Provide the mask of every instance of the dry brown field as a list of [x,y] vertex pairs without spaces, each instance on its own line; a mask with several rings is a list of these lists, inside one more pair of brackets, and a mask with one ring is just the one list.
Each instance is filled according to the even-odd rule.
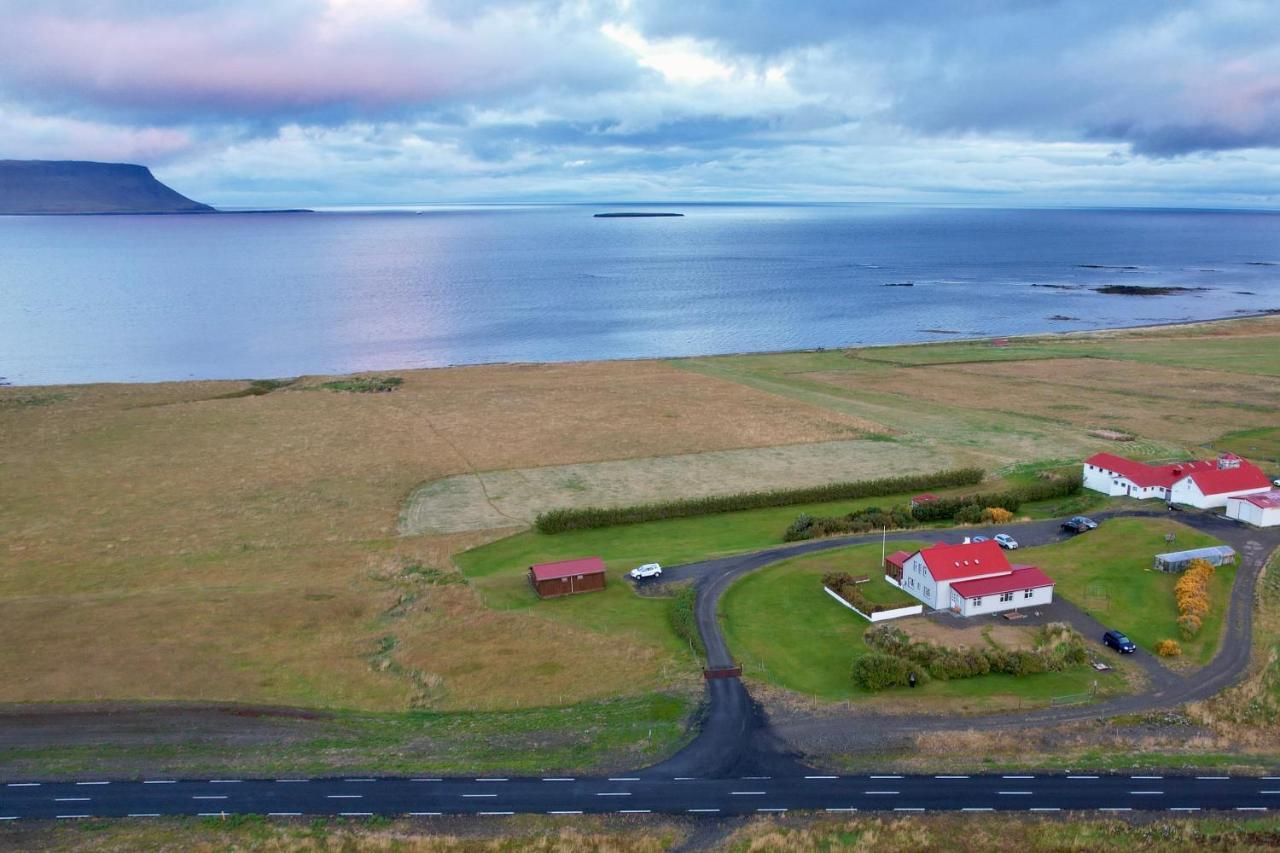
[[[208,382],[0,389],[0,701],[139,699],[218,700],[381,709],[464,706],[483,697],[487,704],[568,701],[649,689],[661,680],[670,652],[636,637],[612,638],[601,646],[594,678],[573,677],[573,649],[582,631],[529,613],[491,613],[465,584],[424,583],[404,568],[418,564],[451,573],[449,554],[481,540],[475,535],[399,538],[395,526],[403,499],[421,482],[475,470],[854,438],[866,426],[857,419],[653,362],[604,364],[482,367],[404,372],[405,384],[392,393],[365,394],[328,391],[313,377],[263,396],[224,397],[247,383]],[[543,675],[530,674],[511,638],[540,642],[547,649]]]

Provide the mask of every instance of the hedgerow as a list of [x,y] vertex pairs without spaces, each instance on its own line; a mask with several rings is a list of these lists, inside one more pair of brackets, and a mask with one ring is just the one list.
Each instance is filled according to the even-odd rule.
[[1012,515],[1025,503],[1070,496],[1079,493],[1082,488],[1082,478],[1079,473],[1048,480],[1042,480],[1000,492],[944,498],[919,504],[912,508],[912,515],[917,520],[923,522],[954,519],[963,523],[978,523],[1002,510]]
[[838,534],[852,534],[889,529],[903,529],[913,527],[918,524],[906,507],[900,507],[884,510],[878,507],[869,507],[843,516],[823,517],[814,517],[804,514],[797,517],[784,533],[784,541],[797,541]]
[[923,670],[906,659],[887,654],[873,652],[855,659],[852,666],[851,674],[855,683],[867,690],[877,691],[892,687],[909,685],[912,672],[916,674],[917,683],[922,683],[928,679]]
[[534,525],[539,532],[552,534],[581,529],[587,529],[771,507],[875,497],[912,491],[973,485],[981,481],[985,473],[979,468],[960,468],[931,473],[862,481],[841,482],[811,487],[750,492],[657,502],[622,507],[604,508],[599,507],[556,509],[539,514]]
[[699,655],[706,654],[696,620],[696,590],[694,586],[688,585],[681,589],[671,600],[668,612],[669,620],[675,634],[687,643]]
[[853,576],[846,572],[825,573],[822,580],[824,586],[834,592],[867,616],[889,609],[883,605],[871,601],[858,589],[858,585]]
[[1065,625],[1053,624],[1042,629],[1037,647],[1033,650],[1010,650],[994,647],[954,648],[925,641],[913,640],[904,632],[890,626],[875,627],[864,633],[865,642],[879,654],[897,658],[920,667],[932,677],[941,680],[963,679],[993,673],[1003,673],[1017,676],[1060,671],[1085,663],[1087,659],[1087,651],[1079,634]]

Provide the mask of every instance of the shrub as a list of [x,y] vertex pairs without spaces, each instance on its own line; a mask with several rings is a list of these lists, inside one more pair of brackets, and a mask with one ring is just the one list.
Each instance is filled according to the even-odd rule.
[[959,509],[954,516],[954,520],[959,523],[966,524],[975,524],[981,521],[984,512],[982,508],[975,504],[967,504]]
[[851,574],[844,572],[824,574],[822,581],[824,586],[833,591],[843,599],[863,613],[869,615],[888,609],[883,605],[871,601],[858,589],[858,585]]
[[375,376],[371,377],[359,377],[346,380],[339,380],[322,383],[322,387],[335,391],[362,393],[385,393],[390,392],[403,383],[403,378],[393,376],[385,377]]
[[874,497],[926,489],[972,485],[981,481],[984,472],[978,467],[946,470],[929,474],[904,476],[874,480],[833,483],[821,486],[742,493],[666,501],[612,508],[555,509],[539,514],[535,521],[535,527],[539,532],[551,534],[573,530],[696,516],[753,509]]
[[982,512],[980,521],[993,524],[1004,524],[1010,522],[1013,517],[1013,512],[1002,507],[987,507]]
[[686,642],[700,655],[705,653],[702,639],[697,627],[695,610],[696,600],[696,588],[691,584],[682,588],[672,599],[669,606],[668,615],[670,623],[676,635]]
[[888,654],[873,652],[856,658],[852,667],[852,677],[855,683],[864,689],[876,691],[891,687],[904,686],[909,685],[911,673],[915,672],[918,684],[925,680],[925,674],[908,660]]
[[974,677],[992,673],[1000,673],[1018,676],[1060,671],[1086,663],[1088,654],[1081,636],[1068,626],[1058,623],[1041,630],[1037,649],[1013,651],[997,647],[959,649],[922,641],[913,641],[905,632],[890,626],[876,626],[864,634],[864,641],[878,653],[900,658],[924,668],[934,679],[945,680]]
[[1182,655],[1181,645],[1175,640],[1171,639],[1162,639],[1156,645],[1155,650],[1159,656],[1168,657],[1174,657]]
[[1202,626],[1203,619],[1210,609],[1210,602],[1208,584],[1214,574],[1214,568],[1207,560],[1195,559],[1190,562],[1187,568],[1175,584],[1175,598],[1179,613],[1178,624],[1184,639],[1191,639],[1197,635]]
[[[970,506],[992,510],[1000,509],[1009,512],[1011,517],[1024,503],[1077,495],[1082,489],[1082,478],[1080,472],[1050,480],[1040,480],[1002,492],[940,499],[913,507],[912,514],[919,521],[932,521],[958,518],[957,514],[963,509]],[[981,516],[973,521],[981,520]]]
[[837,517],[813,517],[806,515],[800,515],[784,533],[784,541],[797,541],[838,534],[854,534],[886,529],[901,529],[913,527],[918,524],[906,508],[894,508],[887,511],[877,507],[870,507]]

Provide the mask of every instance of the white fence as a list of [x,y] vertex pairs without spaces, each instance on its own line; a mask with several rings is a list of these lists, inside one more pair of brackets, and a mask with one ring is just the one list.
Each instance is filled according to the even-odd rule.
[[873,623],[921,614],[923,610],[923,604],[914,605],[881,611],[871,614],[864,613],[829,588],[824,586],[824,591],[839,603],[865,619]]

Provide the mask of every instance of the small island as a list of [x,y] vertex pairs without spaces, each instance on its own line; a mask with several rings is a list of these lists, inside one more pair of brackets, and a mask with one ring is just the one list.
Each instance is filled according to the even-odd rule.
[[685,214],[673,212],[646,212],[637,211],[633,212],[607,212],[594,214],[594,218],[642,218],[665,217],[683,217]]

